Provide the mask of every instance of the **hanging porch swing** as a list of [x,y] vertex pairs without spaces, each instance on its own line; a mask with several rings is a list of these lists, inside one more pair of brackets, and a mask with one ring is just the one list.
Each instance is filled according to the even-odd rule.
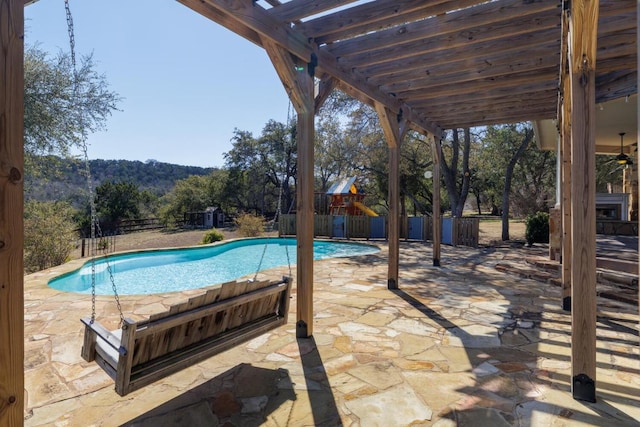
[[[249,340],[287,323],[292,279],[285,276],[278,280],[254,280],[243,282],[230,282],[212,287],[202,294],[170,307],[167,311],[155,314],[144,320],[136,321],[126,318],[123,313],[117,288],[108,259],[106,265],[120,319],[121,329],[111,331],[96,321],[96,242],[102,235],[97,219],[86,139],[82,137],[82,145],[91,211],[91,267],[92,307],[91,316],[80,319],[84,326],[84,336],[81,357],[88,362],[95,362],[115,381],[115,391],[122,396]],[[75,59],[73,23],[68,0],[65,4],[75,82],[77,80]],[[277,217],[281,213],[279,199]],[[261,257],[265,256],[267,241]]]

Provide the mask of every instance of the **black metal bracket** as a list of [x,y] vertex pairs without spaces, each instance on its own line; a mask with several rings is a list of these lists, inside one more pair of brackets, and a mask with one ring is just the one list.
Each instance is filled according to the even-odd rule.
[[299,320],[296,324],[296,338],[307,338],[308,336],[308,329],[307,324],[303,320]]
[[308,71],[309,75],[313,78],[315,75],[315,70],[318,64],[318,59],[316,54],[315,53],[311,53],[310,62],[309,60],[308,67]]
[[573,377],[573,381],[572,392],[574,399],[579,400],[595,403],[596,402],[595,385],[595,381],[585,374],[580,374]]
[[388,279],[388,289],[392,290],[393,289],[398,289],[397,283],[395,279]]
[[564,311],[571,312],[571,296],[566,296],[568,297],[564,297],[562,301],[562,308]]
[[440,259],[438,258],[434,258],[433,261],[433,266],[438,267],[440,267],[441,266],[440,261]]

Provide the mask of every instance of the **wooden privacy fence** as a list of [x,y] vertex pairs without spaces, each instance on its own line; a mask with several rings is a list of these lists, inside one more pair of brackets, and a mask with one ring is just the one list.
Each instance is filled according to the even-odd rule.
[[458,246],[456,245],[477,247],[479,238],[479,219],[475,218],[453,218],[453,231],[452,235],[454,238],[451,245]]
[[[343,215],[314,215],[314,237],[374,239],[386,239],[388,235],[388,225],[386,217],[353,216]],[[477,247],[479,238],[479,218],[446,218],[441,225],[444,230],[442,243],[454,245]],[[407,240],[428,241],[433,241],[433,218],[428,216],[411,216],[402,218],[400,224],[400,238]],[[296,235],[296,215],[282,215],[279,222],[279,236],[291,236]]]

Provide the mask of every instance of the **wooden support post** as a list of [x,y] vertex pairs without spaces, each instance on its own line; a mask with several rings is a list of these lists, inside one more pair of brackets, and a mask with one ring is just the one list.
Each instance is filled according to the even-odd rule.
[[562,121],[561,134],[561,180],[562,178],[561,187],[562,243],[561,264],[562,299],[561,304],[564,311],[571,311],[571,275],[573,259],[572,254],[572,243],[571,182],[571,126],[570,122],[571,116],[571,96],[567,78],[566,88],[562,113],[563,117]]
[[262,42],[298,114],[297,129],[297,182],[296,205],[297,267],[297,312],[296,337],[310,337],[313,333],[313,285],[314,187],[314,76],[317,59],[312,55],[308,63],[304,63],[274,42],[267,38],[263,38]]
[[569,51],[568,60],[570,68],[571,114],[571,202],[572,224],[572,264],[571,268],[572,304],[572,392],[574,399],[596,402],[596,274],[595,185],[595,79],[597,36],[599,5],[599,0],[573,0],[570,5],[569,26]]
[[433,162],[433,171],[432,175],[433,183],[433,201],[432,205],[433,229],[433,266],[440,266],[441,252],[442,228],[441,211],[440,182],[441,178],[440,163],[440,140],[431,135],[431,143]]
[[398,289],[399,269],[399,251],[400,229],[400,214],[399,191],[399,168],[400,148],[398,145],[388,146],[388,162],[389,166],[388,185],[389,210],[388,233],[389,260],[388,269],[388,289]]
[[389,159],[388,186],[389,207],[388,228],[389,263],[388,270],[388,289],[398,289],[399,263],[400,219],[399,173],[400,153],[401,144],[407,129],[406,122],[400,115],[396,115],[386,107],[376,102],[375,106],[379,117],[380,123],[384,131],[388,146]]
[[561,178],[561,234],[561,282],[562,286],[561,305],[563,310],[571,311],[571,277],[572,255],[571,186],[571,93],[568,57],[569,52],[568,35],[569,24],[568,13],[564,12],[562,18],[561,68],[560,72],[562,93],[562,102],[558,112],[560,120],[560,144],[561,168],[560,172]]
[[24,162],[23,153],[24,87],[23,72],[24,0],[0,0],[0,426],[21,426],[24,422],[25,393],[24,388],[24,307],[23,254],[23,174]]
[[[637,23],[636,45],[637,51],[637,66],[636,70],[640,70],[640,44],[638,43],[640,40],[640,13],[637,12],[640,11],[640,3],[636,9]],[[638,178],[637,176],[638,183],[635,194],[633,196],[638,199],[637,206],[638,212],[637,214],[639,223],[640,221],[640,194],[638,194],[640,187],[640,150],[636,150],[637,154],[636,163],[638,171]],[[640,97],[636,97],[637,107],[637,114],[638,114],[636,123],[640,123]],[[637,137],[636,141],[640,141],[640,126],[637,126]],[[640,75],[636,71],[638,82],[640,84]],[[638,271],[640,272],[640,252],[638,261],[639,265]],[[638,301],[640,301],[640,286],[638,292]],[[640,303],[639,305],[639,315],[640,313]],[[639,238],[640,236],[640,228],[639,230]],[[640,319],[639,321],[639,327],[640,325]]]
[[297,205],[296,220],[298,225],[297,230],[297,324],[297,337],[310,337],[313,333],[313,255],[314,233],[314,211],[313,207],[314,185],[314,114],[312,110],[298,114],[297,130],[298,152],[298,172]]

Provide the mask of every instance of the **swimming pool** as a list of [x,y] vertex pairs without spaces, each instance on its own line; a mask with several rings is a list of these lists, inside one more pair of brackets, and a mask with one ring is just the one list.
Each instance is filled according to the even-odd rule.
[[[287,252],[292,265],[296,263],[296,239],[257,238],[237,240],[208,246],[189,248],[145,251],[111,256],[106,259],[95,259],[96,295],[112,295],[113,291],[109,273],[109,267],[120,295],[128,295],[162,293],[201,288],[209,285],[231,281],[243,276],[255,274],[260,265],[261,270],[288,265]],[[345,257],[375,253],[380,250],[375,246],[352,242],[314,241],[314,260],[341,257]],[[91,293],[91,262],[87,262],[79,269],[55,278],[49,281],[49,286],[57,290],[80,293]],[[264,259],[259,264],[264,251]]]

